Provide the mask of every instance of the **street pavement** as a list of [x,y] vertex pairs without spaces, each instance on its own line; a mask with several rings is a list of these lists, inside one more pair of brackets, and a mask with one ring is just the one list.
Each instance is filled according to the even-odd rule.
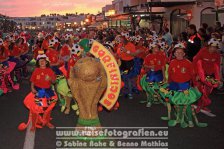
[[[214,114],[216,114],[216,117],[209,117],[201,113],[198,114],[198,118],[200,122],[208,122],[208,127],[204,128],[200,128],[196,127],[183,129],[178,126],[170,128],[168,128],[168,148],[171,149],[224,149],[224,96],[223,94],[217,94],[220,92],[214,91],[211,96],[212,102],[211,109]],[[120,105],[119,110],[110,112],[104,111],[99,114],[100,119],[102,126],[107,127],[167,127],[167,122],[160,119],[160,117],[166,115],[166,108],[162,105],[154,105],[150,108],[146,108],[144,104],[139,104],[139,100],[144,100],[147,98],[143,92],[138,95],[134,95],[134,99],[130,99],[123,97],[119,97]],[[0,97],[0,106],[1,104],[0,112],[1,116],[0,129],[0,149],[23,149],[25,139],[26,131],[18,131],[17,128],[21,122],[26,122],[28,118],[28,111],[23,104],[23,99],[30,91],[30,84],[28,80],[23,80],[21,84],[20,90],[9,93]],[[56,135],[55,130],[51,130],[48,128],[44,128],[36,130],[35,139],[35,149],[56,149]],[[52,122],[56,127],[73,127],[77,124],[77,117],[73,111],[68,116],[61,113],[58,105],[53,111],[52,115],[53,119]]]

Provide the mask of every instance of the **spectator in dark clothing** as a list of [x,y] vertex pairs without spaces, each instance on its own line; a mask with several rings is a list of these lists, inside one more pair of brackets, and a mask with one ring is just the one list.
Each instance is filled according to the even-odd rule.
[[115,38],[113,32],[112,34],[111,32],[107,34],[105,42],[106,41],[111,41],[111,43],[114,39]]
[[222,23],[217,21],[215,27],[215,32],[222,33],[224,29],[223,28],[221,25],[221,24]]
[[187,32],[189,37],[187,43],[187,48],[186,46],[187,51],[187,55],[189,60],[192,61],[194,56],[198,53],[201,48],[201,36],[197,33],[196,26],[194,24],[190,24],[187,28]]
[[210,27],[207,28],[207,34],[210,40],[211,37],[211,35],[214,31],[215,32],[214,28],[210,26]]
[[98,31],[97,35],[97,39],[101,42],[103,42],[103,33],[100,31]]
[[182,32],[180,35],[180,39],[178,39],[182,42],[186,42],[186,44],[188,40],[188,36],[187,32]]
[[203,28],[199,28],[198,32],[200,35],[201,36],[207,35],[206,34],[206,30]]
[[207,30],[208,26],[208,24],[206,23],[202,23],[201,28],[205,29],[205,32]]
[[207,46],[208,36],[205,29],[203,28],[199,28],[198,32],[201,37],[201,43],[202,47]]

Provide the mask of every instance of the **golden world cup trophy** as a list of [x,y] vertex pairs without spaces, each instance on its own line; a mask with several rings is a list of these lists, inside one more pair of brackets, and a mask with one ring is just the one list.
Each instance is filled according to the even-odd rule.
[[[83,46],[85,52],[89,52],[92,56],[88,57],[84,57],[77,61],[73,68],[70,72],[70,77],[68,81],[73,97],[75,98],[78,104],[80,112],[77,124],[76,130],[80,133],[82,137],[89,138],[99,137],[99,134],[95,132],[101,130],[101,124],[98,115],[97,106],[99,102],[107,109],[109,110],[113,107],[116,102],[120,92],[121,80],[119,68],[112,54],[102,45],[96,41],[93,42],[91,49],[85,49],[85,45],[88,43],[88,39]],[[93,133],[89,133],[90,130]],[[85,132],[89,132],[85,134]]]

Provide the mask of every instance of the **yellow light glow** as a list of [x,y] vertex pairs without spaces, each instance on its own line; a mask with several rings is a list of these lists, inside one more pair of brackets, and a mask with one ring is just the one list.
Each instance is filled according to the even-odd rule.
[[110,10],[104,14],[107,16],[110,16],[115,15],[115,10]]

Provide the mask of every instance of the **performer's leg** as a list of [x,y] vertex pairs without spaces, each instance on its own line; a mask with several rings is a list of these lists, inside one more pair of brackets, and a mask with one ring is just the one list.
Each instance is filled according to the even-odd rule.
[[132,84],[131,79],[128,78],[127,80],[128,86],[128,97],[129,99],[133,99],[132,92]]
[[172,108],[170,103],[168,101],[167,103],[168,115],[168,120],[172,119],[171,118],[171,109],[172,111],[171,107]]
[[220,68],[216,63],[214,66],[215,73],[214,71],[215,77],[216,80],[221,80],[220,69]]
[[180,113],[180,115],[181,123],[180,123],[182,128],[184,128],[188,127],[188,125],[185,121],[185,117],[187,108],[187,106],[185,105],[180,107],[182,107],[182,113]]
[[210,112],[212,111],[207,108],[207,105],[208,107],[211,103],[211,98],[210,100],[209,96],[211,93],[213,89],[213,87],[205,86],[205,93],[203,97],[204,98],[203,102],[204,101],[203,107],[202,108],[207,111]]
[[118,110],[118,109],[120,105],[118,101],[117,101],[114,106],[114,110]]
[[170,102],[169,104],[169,99],[167,98],[165,98],[166,108],[167,106],[167,113],[168,111],[167,117],[161,117],[162,120],[170,120],[171,118],[171,107],[172,109]]
[[38,120],[38,115],[40,114],[33,112],[31,112],[31,117],[32,125],[30,130],[33,131],[35,131],[37,122]]
[[182,112],[182,107],[178,105],[176,105],[174,106],[175,110],[175,114],[176,118],[175,120],[171,120],[171,118],[168,122],[168,126],[172,127],[176,126],[177,123],[180,123],[180,115]]
[[191,106],[192,112],[193,117],[197,126],[200,127],[207,127],[208,126],[207,123],[199,123],[198,119],[197,118],[196,114],[194,110],[194,108],[195,107]]
[[13,89],[18,90],[19,89],[19,85],[18,84],[14,84],[13,80],[12,79],[10,74],[8,74],[7,77]]
[[0,77],[1,85],[0,87],[3,91],[3,93],[7,93],[8,91],[8,90],[5,80],[5,75],[3,75]]
[[[202,94],[202,95],[198,102],[198,106],[196,110],[197,113],[201,111],[200,110],[205,108],[207,106],[211,104],[211,101],[209,97],[207,96],[209,95],[211,90],[209,88],[211,87],[207,87],[205,84],[201,84],[198,88],[199,90]],[[209,109],[206,110],[210,111]]]
[[71,102],[71,98],[67,96],[64,96],[64,98],[66,103],[65,107],[66,105],[66,108],[64,112],[65,114],[69,114],[70,112],[70,108],[71,104],[70,106]]
[[187,107],[187,111],[186,116],[187,114],[188,123],[189,127],[194,127],[193,121],[192,118],[192,112],[191,105],[188,105]]
[[54,129],[54,125],[50,123],[51,117],[51,113],[52,109],[48,109],[44,112],[43,119],[43,123],[44,121],[43,125],[45,125],[51,129]]
[[26,65],[22,67],[22,74],[24,78],[25,76],[25,79],[28,75],[27,65]]
[[202,62],[200,59],[197,63],[198,73],[201,80],[203,83],[205,80],[205,74],[202,66]]
[[152,98],[153,98],[151,94],[151,92],[150,94],[147,90],[146,93],[147,99],[146,103],[147,101],[146,107],[151,107],[152,103]]

